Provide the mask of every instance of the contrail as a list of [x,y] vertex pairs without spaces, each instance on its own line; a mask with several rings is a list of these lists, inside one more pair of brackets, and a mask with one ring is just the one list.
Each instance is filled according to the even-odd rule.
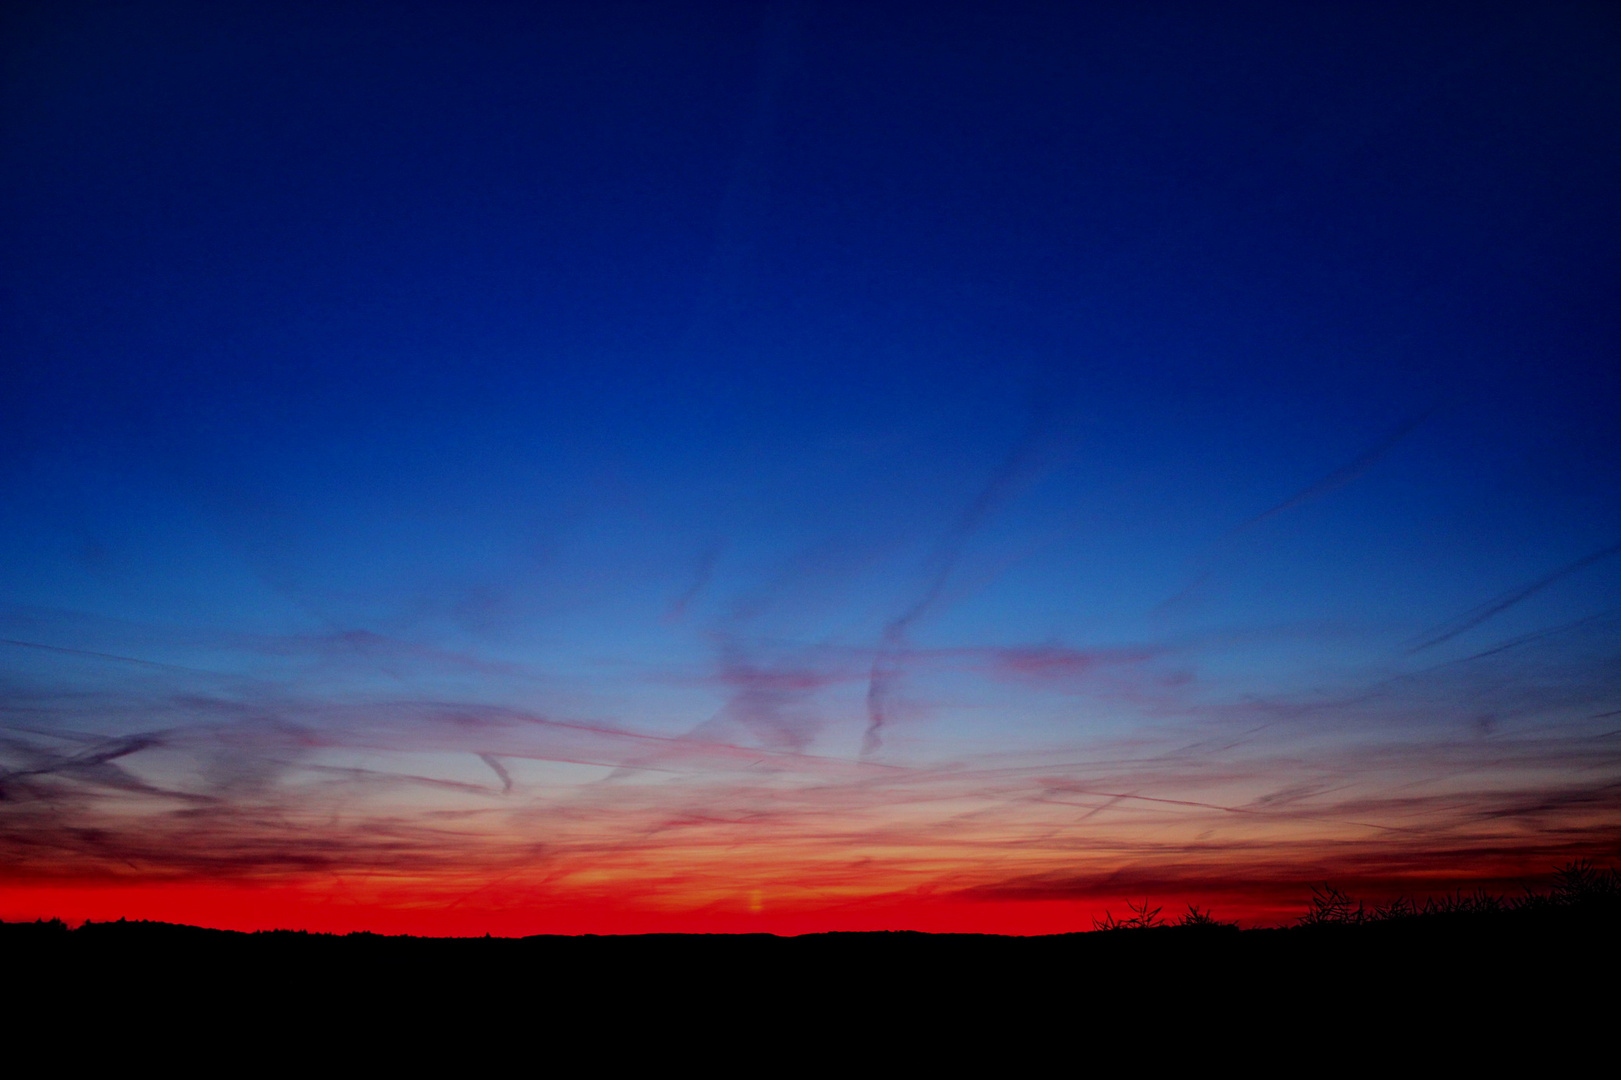
[[[1400,442],[1429,418],[1435,410],[1431,408],[1403,422],[1388,435],[1353,459],[1271,507],[1241,522],[1224,533],[1213,546],[1219,548],[1273,517],[1327,494],[1358,479]],[[1208,565],[1187,585],[1159,605],[1158,611],[1169,608],[1184,600],[1212,575]]]
[[14,639],[0,639],[0,645],[44,651],[53,653],[119,662],[166,670],[192,672],[206,674],[216,674],[206,670],[147,660],[116,654],[70,648]]
[[1621,542],[1617,542],[1565,565],[1524,586],[1476,608],[1431,633],[1407,650],[1410,655],[1445,642],[1473,628],[1557,581],[1611,556],[1621,553]]
[[488,753],[479,753],[477,756],[495,773],[502,783],[504,793],[510,792],[513,786],[513,782],[509,773],[502,763],[495,755]]
[[1033,470],[1040,425],[1034,422],[941,540],[931,560],[933,566],[926,583],[916,600],[886,626],[871,668],[866,702],[869,722],[863,739],[862,756],[869,754],[881,747],[881,732],[887,717],[887,700],[892,686],[899,673],[909,628],[938,603],[961,558],[964,547],[987,519],[1011,497]]
[[1434,410],[1430,409],[1402,423],[1385,438],[1349,462],[1270,508],[1237,525],[1224,536],[1224,540],[1230,539],[1277,515],[1348,484],[1361,476],[1405,437],[1427,420]]

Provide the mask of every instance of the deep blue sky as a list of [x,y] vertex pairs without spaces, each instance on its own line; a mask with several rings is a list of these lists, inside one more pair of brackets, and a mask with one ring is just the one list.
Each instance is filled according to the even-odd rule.
[[[1218,803],[1357,802],[1356,815],[1415,813],[1436,829],[1408,845],[1609,844],[1616,830],[1617,599],[1621,595],[1621,15],[1609,4],[8,4],[0,139],[0,668],[11,782],[24,784],[11,863],[53,873],[109,856],[75,841],[91,821],[128,848],[171,836],[171,812],[306,797],[298,770],[399,769],[365,754],[422,753],[410,776],[477,786],[498,779],[503,803],[527,789],[477,754],[547,763],[576,751],[423,733],[422,712],[545,717],[594,728],[852,762],[960,768],[989,754],[1127,769],[1134,791],[1178,798],[1197,784],[1183,770],[1130,772],[1121,747],[1266,745]],[[1408,777],[1369,738],[1420,748],[1475,746],[1503,774],[1480,789],[1480,821],[1573,798],[1587,815],[1484,838],[1441,812],[1391,809],[1404,796],[1458,791],[1459,762]],[[685,800],[740,799],[715,762],[680,767]],[[533,807],[596,777],[534,781]],[[975,788],[994,816],[1030,793]],[[300,731],[320,753],[240,735]],[[504,817],[501,837],[553,829]]]

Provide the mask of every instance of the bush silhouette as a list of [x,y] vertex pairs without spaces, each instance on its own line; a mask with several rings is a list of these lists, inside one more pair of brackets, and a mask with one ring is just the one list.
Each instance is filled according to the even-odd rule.
[[1548,899],[1559,906],[1605,906],[1621,903],[1621,875],[1613,868],[1601,868],[1586,860],[1577,860],[1567,864],[1555,873],[1553,887]]
[[1209,910],[1202,910],[1190,902],[1187,912],[1180,917],[1174,925],[1180,927],[1221,928],[1236,928],[1237,924],[1216,919]]
[[1094,919],[1094,929],[1101,930],[1147,929],[1165,925],[1160,916],[1161,907],[1148,908],[1148,902],[1145,898],[1141,903],[1126,902],[1131,915],[1124,918],[1116,918],[1111,911],[1106,910],[1102,919]]
[[1404,896],[1399,896],[1377,906],[1371,914],[1371,920],[1380,922],[1411,918],[1419,914],[1419,910],[1412,900]]
[[1312,886],[1312,897],[1308,911],[1297,919],[1304,926],[1355,925],[1369,921],[1369,916],[1360,901],[1354,900],[1333,885],[1326,883]]
[[1426,899],[1419,912],[1425,915],[1482,915],[1497,914],[1510,909],[1510,905],[1501,897],[1478,888],[1474,893],[1466,894],[1460,891]]
[[1329,882],[1313,886],[1309,909],[1296,920],[1303,926],[1347,926],[1428,917],[1501,915],[1518,911],[1540,911],[1577,908],[1586,911],[1621,909],[1621,872],[1579,859],[1555,870],[1551,889],[1543,894],[1528,888],[1525,897],[1515,900],[1480,889],[1468,893],[1460,891],[1425,898],[1420,904],[1402,895],[1369,909]]

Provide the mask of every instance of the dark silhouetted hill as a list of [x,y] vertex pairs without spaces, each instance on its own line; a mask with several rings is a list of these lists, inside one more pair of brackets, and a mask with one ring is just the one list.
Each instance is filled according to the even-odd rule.
[[79,1017],[90,1031],[105,1019],[291,1032],[377,1030],[394,1040],[453,1028],[509,1032],[545,1030],[549,1037],[675,1040],[773,1032],[808,1046],[866,1029],[890,1039],[903,1030],[936,1046],[1003,1036],[1043,1042],[1120,1036],[1173,1042],[1198,1035],[1214,1053],[1229,1053],[1236,1040],[1274,1039],[1279,1031],[1338,1031],[1350,1054],[1358,1041],[1402,1038],[1512,1041],[1607,1031],[1613,1021],[1621,940],[1621,893],[1614,872],[1574,863],[1546,891],[1515,900],[1478,894],[1366,907],[1325,884],[1293,927],[1241,930],[1195,910],[1168,922],[1146,904],[1094,931],[1039,937],[899,932],[772,935],[663,935],[445,939],[277,931],[245,933],[149,922],[0,924],[7,983],[20,1002],[9,1015],[53,1023]]

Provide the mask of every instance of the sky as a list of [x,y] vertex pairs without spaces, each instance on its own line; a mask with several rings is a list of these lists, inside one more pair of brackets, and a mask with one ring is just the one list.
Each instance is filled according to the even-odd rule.
[[0,185],[0,918],[150,918],[229,927],[447,934],[892,929],[1059,933],[1141,900],[1256,923],[1286,921],[1324,879],[1368,897],[1514,885],[1575,857],[1612,862],[1621,845],[1621,17],[1613,4],[294,3],[68,3],[5,5]]

